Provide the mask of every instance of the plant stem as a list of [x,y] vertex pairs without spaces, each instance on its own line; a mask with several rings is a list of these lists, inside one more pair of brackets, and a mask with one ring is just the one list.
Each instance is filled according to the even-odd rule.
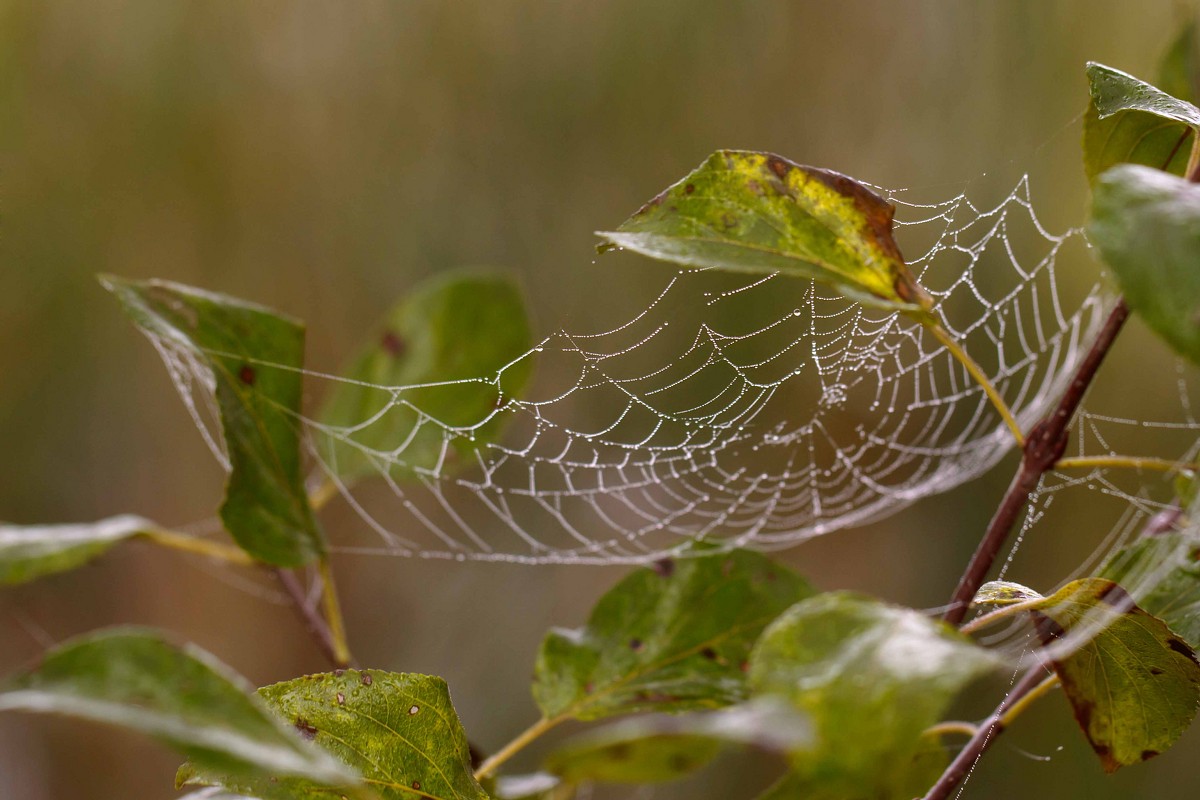
[[1024,444],[1022,461],[959,582],[944,617],[947,622],[957,625],[962,621],[971,601],[1003,546],[1012,527],[1027,504],[1042,475],[1060,461],[1068,440],[1068,427],[1099,367],[1128,316],[1129,310],[1123,298],[1119,298],[1085,357],[1081,362],[1054,410],[1034,427]]
[[1053,465],[1054,470],[1074,468],[1125,468],[1166,472],[1189,469],[1196,469],[1197,465],[1192,462],[1182,462],[1152,457],[1110,456],[1095,456],[1093,457],[1074,457],[1061,459]]
[[1028,671],[1013,688],[995,710],[978,728],[972,737],[947,768],[925,796],[923,800],[946,800],[966,776],[977,759],[985,752],[995,739],[1029,703],[1023,702],[1026,697],[1035,698],[1045,694],[1054,684],[1046,686],[1050,681],[1046,679],[1044,666],[1040,663]]
[[347,641],[344,623],[330,562],[328,557],[323,557],[319,563],[318,567],[323,585],[322,597],[325,619],[328,624],[332,640],[334,659],[337,666],[343,668],[349,665],[352,660]]
[[922,737],[939,736],[953,734],[961,734],[969,737],[973,736],[978,732],[979,726],[973,723],[962,721],[946,721],[933,725],[922,732]]
[[339,487],[336,481],[331,478],[327,478],[317,489],[310,493],[309,498],[309,504],[314,511],[318,511],[323,507],[339,493]]
[[566,717],[542,718],[520,734],[493,755],[486,759],[475,772],[475,780],[480,780],[494,773],[496,769],[542,735],[562,722]]
[[967,634],[974,633],[991,625],[998,621],[1011,617],[1035,607],[1044,601],[1044,598],[1036,598],[1001,607],[986,614],[980,616],[963,625],[958,629],[962,633]]
[[177,550],[219,559],[237,565],[250,566],[258,563],[242,549],[211,540],[199,538],[163,529],[154,528],[144,531],[144,536],[156,544]]
[[300,582],[292,571],[284,568],[274,568],[273,572],[291,599],[293,606],[325,656],[337,669],[345,666],[338,663],[337,653],[333,638],[328,625],[322,617],[307,601],[305,592]]
[[939,324],[934,323],[926,326],[934,336],[967,371],[974,381],[981,387],[1012,433],[1019,447],[1025,445],[1025,438],[1016,419],[1008,405],[979,365],[975,362],[961,345]]

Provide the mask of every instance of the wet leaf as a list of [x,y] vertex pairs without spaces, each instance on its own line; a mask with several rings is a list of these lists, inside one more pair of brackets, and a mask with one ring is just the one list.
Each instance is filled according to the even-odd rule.
[[83,565],[102,555],[118,543],[159,526],[146,519],[130,515],[121,515],[92,523],[24,526],[0,524],[0,584],[19,584],[52,574],[71,570]]
[[[368,670],[347,670],[336,673],[312,675],[262,688],[258,694],[275,715],[318,746],[361,774],[380,800],[410,800],[414,797],[486,800],[486,794],[473,778],[467,739],[450,699],[445,682],[435,677]],[[329,796],[320,785],[292,778],[241,780],[190,762],[179,769],[177,785],[219,785],[233,791],[271,800]]]
[[1200,536],[1194,527],[1142,539],[1113,555],[1098,576],[1125,587],[1143,610],[1159,618],[1194,649],[1200,647]]
[[1011,605],[1041,598],[1041,594],[1030,588],[1021,584],[1008,581],[992,581],[983,584],[977,592],[972,602],[978,605]]
[[655,783],[679,779],[707,766],[726,745],[748,746],[784,755],[810,747],[813,742],[812,728],[805,719],[787,704],[770,697],[715,712],[674,717],[654,716],[625,720],[572,738],[547,758],[545,766],[547,771],[573,783],[589,781],[627,783]]
[[1154,331],[1184,356],[1200,364],[1200,271],[1194,267],[1200,260],[1200,186],[1147,167],[1120,165],[1108,171],[1097,182],[1093,190],[1092,217],[1087,234],[1115,276],[1128,303]]
[[796,604],[767,628],[753,651],[750,668],[751,689],[758,695],[783,696],[811,719],[815,732],[816,747],[793,757],[794,780],[818,797],[894,797],[908,788],[912,766],[923,749],[922,732],[940,719],[951,699],[970,681],[996,666],[996,658],[946,625],[913,610],[891,606],[866,597],[844,592],[822,594]]
[[584,629],[552,631],[546,636],[536,662],[534,697],[546,718],[565,717],[592,719],[645,710],[673,712],[730,705],[746,699],[745,663],[753,643],[765,626],[787,607],[813,592],[803,579],[757,553],[738,551],[661,562],[630,574],[598,601]]
[[1070,583],[1038,604],[1034,616],[1040,637],[1050,647],[1049,654],[1079,724],[1108,772],[1149,759],[1169,748],[1188,727],[1200,702],[1200,666],[1191,647],[1162,621],[1138,607],[1124,589],[1108,579],[1090,578]]
[[49,651],[38,667],[5,682],[0,690],[0,709],[56,713],[117,725],[151,735],[179,750],[197,764],[245,777],[261,774],[299,776],[323,782],[348,785],[356,782],[355,774],[278,723],[237,676],[197,647],[171,645],[153,632],[135,629],[113,629],[74,639]]
[[[424,282],[395,306],[374,330],[342,374],[351,381],[336,384],[317,417],[330,430],[320,441],[324,461],[339,477],[349,480],[386,472],[398,479],[422,472],[443,474],[453,466],[471,462],[469,454],[499,437],[509,416],[500,412],[505,403],[522,395],[531,371],[530,359],[520,359],[532,347],[529,321],[521,292],[515,281],[503,273],[478,270],[456,270]],[[458,435],[447,443],[442,426],[458,429]],[[386,387],[417,386],[395,393]],[[425,418],[435,419],[440,425],[424,423]]]
[[324,553],[324,540],[310,508],[301,473],[301,453],[296,417],[301,407],[304,326],[258,305],[164,281],[135,281],[106,276],[100,280],[119,300],[129,318],[160,347],[186,353],[210,368],[231,470],[220,515],[226,528],[241,547],[258,560],[279,566],[294,567],[309,563]]
[[1085,171],[1090,182],[1112,166],[1121,163],[1140,164],[1180,175],[1184,173],[1190,152],[1192,131],[1200,124],[1200,110],[1126,73],[1093,62],[1087,65],[1091,102],[1085,118],[1083,147]]
[[600,249],[623,248],[680,265],[756,273],[779,273],[817,280],[862,303],[921,315],[930,303],[908,269],[892,235],[894,207],[868,187],[840,173],[796,164],[770,153],[725,150],[714,153],[694,171],[656,197],[612,232],[598,232],[605,244]]

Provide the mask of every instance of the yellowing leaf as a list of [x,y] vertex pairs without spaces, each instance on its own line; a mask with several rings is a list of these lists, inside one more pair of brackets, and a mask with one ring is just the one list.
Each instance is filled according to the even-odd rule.
[[1072,582],[1034,606],[1036,624],[1078,722],[1107,772],[1148,759],[1171,747],[1192,721],[1200,701],[1200,666],[1191,647],[1157,618],[1138,607],[1126,591],[1108,579],[1088,578]]
[[625,248],[654,258],[684,265],[756,273],[775,272],[819,281],[862,303],[923,315],[930,303],[907,267],[892,234],[894,207],[868,187],[837,172],[799,165],[770,153],[725,150],[716,152],[690,174],[655,197],[614,231],[597,233],[606,242],[600,249]]

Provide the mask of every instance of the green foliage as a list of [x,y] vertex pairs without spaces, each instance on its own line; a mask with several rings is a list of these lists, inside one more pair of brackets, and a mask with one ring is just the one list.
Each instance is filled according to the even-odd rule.
[[625,248],[654,258],[685,265],[757,273],[776,272],[820,281],[863,303],[922,315],[930,302],[909,271],[892,236],[894,207],[863,184],[836,172],[798,165],[774,154],[740,151],[717,151],[691,173],[652,199],[615,231],[598,233],[605,243],[600,249]]
[[278,723],[250,693],[243,681],[206,653],[192,646],[175,647],[153,632],[131,629],[113,629],[74,639],[49,651],[38,666],[5,682],[0,690],[0,709],[64,714],[129,728],[157,737],[206,768],[245,778],[265,774],[290,776],[341,785],[355,783],[356,774]]
[[939,720],[950,700],[968,683],[996,666],[996,658],[942,623],[936,622],[914,610],[895,607],[855,594],[835,592],[819,595],[795,605],[768,627],[755,647],[750,666],[750,684],[756,693],[784,696],[811,719],[816,733],[816,747],[793,757],[794,780],[808,791],[848,797],[901,797],[910,790],[912,769],[923,762],[921,733]]
[[1194,649],[1200,648],[1200,540],[1194,527],[1142,539],[1114,554],[1099,575],[1126,588],[1141,608],[1159,618]]
[[[351,381],[336,384],[317,417],[322,424],[339,429],[321,439],[322,456],[340,478],[351,480],[377,473],[371,452],[387,453],[403,446],[403,463],[391,461],[391,475],[400,480],[417,471],[437,470],[445,458],[461,461],[475,449],[495,440],[502,432],[504,418],[495,412],[523,392],[530,373],[530,360],[517,361],[532,345],[528,317],[519,287],[505,274],[475,269],[447,272],[419,285],[391,310],[369,336],[342,374]],[[446,453],[441,429],[418,424],[421,413],[462,431]],[[397,397],[381,386],[417,386]],[[495,383],[484,379],[511,364]]]
[[764,627],[788,606],[812,593],[806,581],[755,552],[734,551],[665,562],[633,572],[599,600],[584,629],[552,631],[546,636],[536,661],[534,697],[546,718],[571,717],[584,720],[648,710],[673,712],[730,705],[746,699],[745,668],[752,644]]
[[310,507],[301,472],[301,455],[296,419],[301,403],[304,329],[301,324],[255,304],[164,281],[134,281],[105,276],[101,283],[118,297],[126,313],[144,333],[172,348],[181,348],[211,369],[231,471],[220,513],[224,525],[240,546],[258,560],[279,566],[292,567],[307,564],[324,554],[324,539]]
[[590,781],[624,783],[656,783],[676,780],[707,766],[720,752],[721,742],[715,738],[685,733],[655,732],[640,724],[627,732],[605,731],[598,735],[577,738],[550,756],[545,769],[571,783]]
[[774,698],[762,698],[715,712],[680,716],[645,716],[624,720],[574,738],[548,756],[545,769],[568,782],[602,781],[624,783],[647,783],[671,781],[685,776],[705,766],[727,745],[749,746],[785,756],[813,747],[813,732],[808,720],[786,703]]
[[1074,581],[1052,595],[1030,605],[1040,637],[1050,649],[1049,654],[1078,722],[1107,772],[1148,759],[1168,749],[1189,726],[1200,702],[1200,666],[1191,647],[1161,621],[1137,606],[1126,591],[1110,580],[1091,578]]
[[[423,675],[390,673],[373,670],[348,670],[335,673],[308,676],[259,689],[259,695],[273,713],[298,733],[358,772],[379,800],[419,797],[461,800],[472,798],[486,800],[487,795],[473,777],[467,740],[443,680]],[[327,797],[326,784],[280,775],[245,778],[207,767],[193,760],[179,769],[177,785],[217,785],[266,800],[287,800],[304,797]]]
[[1163,172],[1142,166],[1122,165],[1108,170],[1097,182],[1093,190],[1092,216],[1087,233],[1113,272],[1128,303],[1149,326],[1181,354],[1200,364],[1200,270],[1194,268],[1200,258],[1200,186]]
[[133,515],[121,515],[92,523],[28,526],[0,524],[0,584],[20,584],[51,574],[72,570],[102,555],[118,543],[157,527],[153,522]]
[[1087,67],[1091,101],[1085,118],[1083,144],[1085,172],[1090,182],[1112,166],[1122,163],[1140,164],[1182,175],[1189,160],[1189,141],[1200,122],[1200,109],[1124,72],[1092,62]]
[[800,772],[788,772],[755,800],[911,800],[922,796],[946,768],[948,760],[945,749],[936,736],[925,736],[917,744],[916,749],[909,761],[896,772],[888,776],[888,786],[882,789],[869,787],[856,791],[836,786],[814,785],[813,781]]
[[1197,90],[1200,85],[1200,54],[1197,47],[1197,37],[1200,31],[1194,18],[1184,25],[1175,39],[1164,54],[1160,67],[1159,86],[1166,94],[1194,104],[1200,94]]

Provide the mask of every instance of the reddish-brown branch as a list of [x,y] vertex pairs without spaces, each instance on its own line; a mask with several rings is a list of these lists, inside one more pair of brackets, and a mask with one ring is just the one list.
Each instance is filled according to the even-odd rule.
[[1013,688],[991,715],[978,728],[970,740],[943,773],[938,780],[925,796],[923,800],[946,800],[968,774],[976,761],[1005,729],[1003,719],[1009,709],[1038,686],[1046,678],[1046,668],[1039,663],[1028,671]]
[[971,602],[1003,546],[1014,524],[1026,506],[1042,475],[1053,467],[1065,450],[1069,434],[1068,427],[1099,367],[1128,316],[1128,309],[1123,299],[1118,299],[1089,351],[1080,364],[1054,410],[1033,428],[1026,440],[1020,466],[986,530],[955,590],[943,619],[952,624],[960,624]]

